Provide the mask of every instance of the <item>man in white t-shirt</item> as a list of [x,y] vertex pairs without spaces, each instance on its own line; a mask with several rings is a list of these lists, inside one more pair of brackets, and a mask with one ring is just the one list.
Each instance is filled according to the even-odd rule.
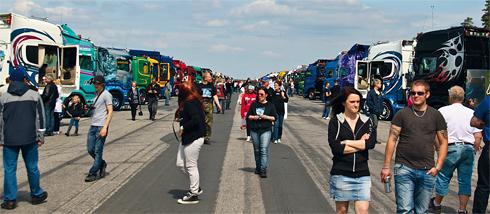
[[107,164],[103,159],[103,151],[106,138],[107,138],[108,130],[112,117],[113,112],[112,99],[112,95],[104,89],[105,81],[104,76],[94,76],[94,84],[96,91],[96,97],[92,108],[93,114],[91,118],[92,119],[90,128],[88,133],[87,140],[87,148],[90,155],[94,160],[93,166],[90,169],[88,175],[85,179],[85,182],[92,182],[105,177]]
[[448,138],[448,153],[445,161],[437,176],[435,187],[436,196],[431,200],[430,207],[435,213],[441,213],[441,203],[444,197],[448,194],[449,186],[454,170],[458,170],[458,179],[459,189],[458,194],[460,203],[458,213],[467,213],[466,208],[471,192],[471,181],[474,163],[475,151],[479,151],[482,137],[481,130],[470,126],[470,122],[474,112],[472,109],[463,106],[464,97],[465,93],[462,87],[458,86],[452,86],[449,91],[449,102],[452,104],[439,109],[447,124]]

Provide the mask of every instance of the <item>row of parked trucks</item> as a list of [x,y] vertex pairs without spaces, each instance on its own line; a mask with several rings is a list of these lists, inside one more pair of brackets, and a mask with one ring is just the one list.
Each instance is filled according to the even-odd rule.
[[[312,100],[322,96],[322,91],[327,81],[332,87],[334,80],[338,80],[340,87],[351,86],[359,90],[365,98],[369,90],[372,90],[371,85],[375,77],[383,81],[384,108],[382,119],[389,120],[393,117],[395,113],[407,105],[407,100],[411,82],[420,79],[427,81],[431,88],[431,95],[427,103],[437,108],[448,104],[448,89],[456,84],[466,89],[466,99],[474,99],[477,103],[490,93],[490,31],[479,28],[462,26],[418,34],[414,40],[406,40],[387,42],[381,42],[371,45],[356,44],[348,51],[344,51],[333,59],[320,59],[309,65],[304,69],[298,69],[288,76],[294,79],[301,95]],[[362,110],[367,110],[365,104]]]
[[0,85],[5,85],[7,77],[13,72],[20,71],[19,67],[24,68],[30,84],[42,90],[44,86],[43,77],[48,74],[52,74],[61,80],[61,91],[60,96],[66,106],[73,96],[78,95],[84,104],[92,104],[95,97],[95,88],[91,85],[94,75],[103,75],[106,80],[106,88],[113,96],[113,105],[115,110],[118,110],[128,102],[127,92],[131,89],[131,82],[135,81],[141,94],[140,101],[145,102],[147,84],[148,85],[154,77],[162,89],[161,97],[165,94],[166,87],[170,87],[173,94],[173,84],[178,84],[187,76],[193,80],[202,79],[202,69],[195,66],[188,66],[182,61],[163,55],[157,51],[133,50],[96,46],[93,42],[78,35],[69,27],[65,24],[59,25],[42,20],[27,17],[14,13],[0,14]]

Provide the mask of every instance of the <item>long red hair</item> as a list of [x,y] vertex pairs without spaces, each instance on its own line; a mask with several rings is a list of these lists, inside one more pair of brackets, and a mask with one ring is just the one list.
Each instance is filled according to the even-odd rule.
[[204,110],[203,102],[201,94],[199,90],[190,80],[179,85],[178,89],[178,105],[179,107],[176,112],[176,118],[179,118],[180,112],[184,111],[183,110],[185,102],[190,102],[196,100],[200,103],[200,107]]

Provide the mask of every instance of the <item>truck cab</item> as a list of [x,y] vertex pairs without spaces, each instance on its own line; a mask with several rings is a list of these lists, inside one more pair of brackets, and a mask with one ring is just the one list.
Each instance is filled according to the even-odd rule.
[[314,100],[318,96],[322,97],[322,94],[324,85],[323,83],[325,75],[325,67],[327,63],[331,61],[332,60],[322,59],[318,59],[318,60],[308,66],[305,72],[304,86],[303,95],[304,97],[308,97],[310,100]]
[[490,31],[480,28],[460,26],[452,28],[422,33],[417,36],[417,42],[413,64],[412,80],[422,79],[429,83],[431,90],[431,95],[428,100],[428,104],[436,108],[444,106],[448,104],[448,89],[455,85],[459,85],[465,89],[466,99],[474,99],[478,104],[485,96],[489,95],[490,69]]
[[[367,96],[367,94],[372,88],[373,80],[378,79],[382,80],[382,94],[384,98],[384,108],[380,119],[389,120],[401,109],[406,106],[407,82],[407,75],[412,67],[413,52],[415,43],[411,40],[400,40],[402,41],[384,42],[380,42],[370,46],[368,56],[363,60],[357,61],[356,70],[356,74],[354,83],[354,87],[362,93],[364,100]],[[364,110],[368,110],[366,105]]]

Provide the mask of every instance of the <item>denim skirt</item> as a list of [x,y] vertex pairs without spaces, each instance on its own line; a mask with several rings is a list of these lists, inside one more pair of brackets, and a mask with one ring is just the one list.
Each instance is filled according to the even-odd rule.
[[353,178],[345,176],[339,175],[332,175],[330,178],[330,196],[336,201],[370,201],[371,185],[371,180],[370,176],[365,176],[357,178]]

